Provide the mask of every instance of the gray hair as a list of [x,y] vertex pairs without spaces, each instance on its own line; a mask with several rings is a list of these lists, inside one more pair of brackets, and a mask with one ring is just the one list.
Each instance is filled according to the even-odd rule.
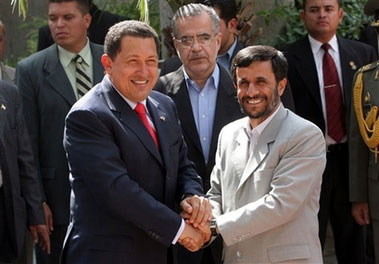
[[171,21],[171,23],[172,33],[173,37],[178,37],[177,21],[181,19],[184,19],[188,17],[195,17],[200,15],[204,12],[208,14],[210,17],[212,21],[214,32],[216,35],[219,31],[219,18],[214,9],[208,6],[201,4],[196,4],[192,3],[183,6],[178,9],[174,15]]

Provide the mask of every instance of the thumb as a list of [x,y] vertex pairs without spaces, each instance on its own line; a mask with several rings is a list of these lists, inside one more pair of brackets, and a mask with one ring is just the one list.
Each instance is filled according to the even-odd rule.
[[190,203],[188,203],[188,202],[186,199],[181,202],[181,206],[184,212],[188,213],[189,214],[193,213],[192,212],[192,207]]

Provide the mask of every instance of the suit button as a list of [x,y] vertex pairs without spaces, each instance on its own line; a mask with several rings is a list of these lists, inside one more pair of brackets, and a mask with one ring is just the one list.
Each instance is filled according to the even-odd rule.
[[242,256],[242,252],[241,251],[237,251],[236,254],[238,258],[241,258]]

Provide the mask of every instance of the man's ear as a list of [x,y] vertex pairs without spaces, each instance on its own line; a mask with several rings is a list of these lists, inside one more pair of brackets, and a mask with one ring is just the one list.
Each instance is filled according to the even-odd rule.
[[101,58],[101,61],[104,68],[107,73],[110,73],[112,68],[112,61],[108,54],[103,54]]
[[230,19],[227,25],[228,31],[234,34],[236,34],[238,22],[236,18],[231,18],[233,19]]
[[287,84],[287,78],[282,79],[280,82],[279,80],[278,87],[279,96],[283,96],[281,95],[283,94]]

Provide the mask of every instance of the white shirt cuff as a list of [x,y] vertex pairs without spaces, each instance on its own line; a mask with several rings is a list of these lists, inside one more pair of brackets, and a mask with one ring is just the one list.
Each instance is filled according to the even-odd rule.
[[185,223],[184,219],[182,219],[180,228],[179,229],[173,241],[172,242],[173,245],[175,245],[177,241],[180,237],[183,232],[185,227]]

